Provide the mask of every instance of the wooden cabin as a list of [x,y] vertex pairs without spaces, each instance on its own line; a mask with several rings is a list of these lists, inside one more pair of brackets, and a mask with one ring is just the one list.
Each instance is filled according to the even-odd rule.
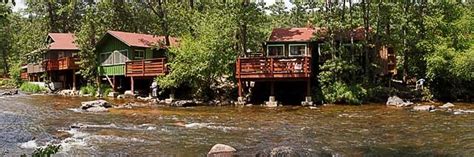
[[[96,46],[99,62],[98,72],[104,81],[108,82],[115,91],[119,90],[120,91],[130,90],[135,93],[136,84],[140,84],[141,88],[146,90],[151,85],[151,81],[158,76],[167,74],[166,59],[165,52],[167,48],[165,45],[165,37],[146,34],[142,34],[116,31],[108,31],[101,39]],[[176,45],[177,41],[176,38],[170,37],[170,42],[171,46]]]
[[[274,95],[279,95],[285,97],[289,96],[295,93],[287,90],[296,90],[304,95],[304,100],[303,104],[312,104],[311,99],[311,84],[316,82],[314,77],[317,76],[319,65],[329,58],[322,53],[324,45],[326,30],[321,28],[304,27],[306,28],[279,28],[273,29],[269,38],[264,44],[264,51],[260,53],[243,56],[238,56],[236,63],[236,78],[238,82],[238,88],[239,102],[246,101],[244,97],[251,85],[255,86],[258,84],[268,84],[263,87],[269,89],[269,100],[266,105],[272,104],[276,105],[275,99],[280,99]],[[379,56],[386,57],[379,60],[383,68],[382,73],[393,72],[394,64],[394,55],[393,50],[384,46],[379,50]],[[364,40],[364,31],[361,27],[353,30],[352,40],[357,41]],[[350,42],[346,36],[349,36],[349,33],[338,33],[335,38],[339,42]],[[276,83],[282,84],[280,89],[276,89]],[[286,91],[282,94],[278,94],[277,91]],[[292,83],[304,84],[302,87]]]
[[[78,63],[79,59],[78,55],[79,49],[74,42],[75,38],[74,34],[70,33],[49,33],[47,39],[48,44],[46,49],[40,49],[33,52],[29,56],[31,61],[26,65],[27,79],[30,81],[43,82],[47,80],[53,83],[55,89],[75,89],[77,84],[77,76],[76,72],[79,68]],[[45,72],[47,77],[46,79],[42,77]]]

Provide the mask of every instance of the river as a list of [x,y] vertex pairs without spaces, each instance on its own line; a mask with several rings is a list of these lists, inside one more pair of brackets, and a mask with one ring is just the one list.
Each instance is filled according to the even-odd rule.
[[[56,96],[26,95],[0,96],[0,156],[16,156],[30,153],[37,147],[50,143],[61,144],[62,148],[57,156],[204,156],[214,144],[221,143],[236,147],[239,156],[254,156],[260,152],[280,146],[292,147],[304,156],[470,156],[474,155],[474,114],[455,115],[447,112],[415,112],[405,109],[390,108],[382,104],[370,104],[358,106],[341,105],[320,107],[319,109],[310,109],[306,107],[292,106],[269,108],[256,106],[248,107],[237,107],[227,106],[175,108],[162,106],[142,107],[130,109],[112,109],[106,113],[89,113],[77,112],[73,109],[79,107],[81,101],[91,100],[93,98],[69,98]],[[455,103],[455,108],[474,109],[474,104]],[[81,128],[69,128],[73,125],[81,125]]]

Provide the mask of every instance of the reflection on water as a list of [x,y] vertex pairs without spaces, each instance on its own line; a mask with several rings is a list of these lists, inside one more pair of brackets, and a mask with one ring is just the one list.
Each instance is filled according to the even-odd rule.
[[[214,144],[221,143],[236,147],[240,156],[249,156],[279,146],[290,146],[304,155],[313,155],[330,156],[336,154],[347,156],[468,156],[474,154],[474,114],[455,115],[443,112],[412,112],[408,110],[391,108],[376,104],[357,106],[331,106],[314,109],[299,107],[281,107],[277,108],[251,107],[194,107],[190,108],[148,107],[129,109],[112,109],[107,113],[79,113],[69,109],[79,107],[81,102],[92,98],[67,98],[55,96],[20,96],[0,98],[0,145],[2,153],[8,156],[29,153],[36,147],[52,143],[59,143],[63,146],[60,155],[132,155],[136,156],[149,155],[165,155],[188,156],[204,155]],[[473,104],[456,104],[456,108],[474,109]]]

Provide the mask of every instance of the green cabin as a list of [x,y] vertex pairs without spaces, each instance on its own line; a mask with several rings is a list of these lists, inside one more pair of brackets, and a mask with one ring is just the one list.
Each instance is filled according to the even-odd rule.
[[[166,64],[166,58],[165,53],[167,48],[165,45],[165,37],[146,34],[133,33],[116,31],[107,31],[107,33],[101,38],[96,47],[97,56],[99,64],[98,72],[104,82],[108,82],[114,90],[123,91],[131,89],[132,93],[135,93],[135,80],[141,80],[138,86],[143,87],[144,90],[150,85],[153,78],[161,75],[165,75],[167,71]],[[170,46],[176,45],[177,41],[176,38],[170,37]],[[126,83],[128,79],[130,80],[130,84]]]

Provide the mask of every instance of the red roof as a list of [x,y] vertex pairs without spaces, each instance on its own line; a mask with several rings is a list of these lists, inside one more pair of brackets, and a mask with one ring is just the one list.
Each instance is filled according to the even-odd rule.
[[[107,31],[107,33],[118,39],[129,46],[137,47],[141,47],[148,48],[153,46],[153,44],[163,43],[164,45],[165,41],[165,36],[158,36],[146,34],[133,33],[117,31]],[[169,37],[170,43],[170,45],[176,45],[177,43],[177,39],[173,37]]]
[[314,37],[313,33],[315,32],[315,29],[311,28],[276,28],[274,29],[273,29],[272,33],[269,39],[269,41],[283,42],[300,41],[309,41]]
[[[320,36],[320,40],[324,39],[327,32],[327,29],[319,27],[314,28],[308,27],[304,27],[306,28],[276,28],[272,30],[272,33],[269,39],[270,42],[304,42],[311,41],[313,37]],[[364,33],[364,27],[360,27],[353,30],[354,35],[353,36],[355,40],[363,40],[365,36]],[[345,36],[344,39],[348,39],[350,35],[350,31],[346,31],[343,33],[336,33],[336,39],[341,35]]]
[[49,33],[48,36],[52,39],[52,43],[50,43],[48,49],[51,50],[79,50],[79,49],[74,42],[75,38],[74,34],[72,33]]

